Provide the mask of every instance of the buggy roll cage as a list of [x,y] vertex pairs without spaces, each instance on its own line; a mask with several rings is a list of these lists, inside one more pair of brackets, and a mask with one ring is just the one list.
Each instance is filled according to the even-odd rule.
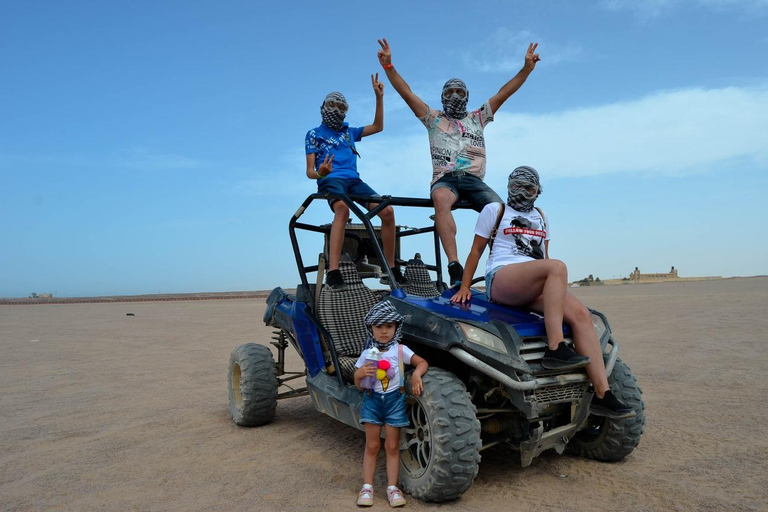
[[[297,222],[312,202],[317,200],[340,199],[358,219],[362,222],[371,241],[378,241],[371,219],[388,206],[421,207],[434,208],[432,199],[385,196],[367,196],[340,194],[327,194],[315,193],[308,196],[292,217],[289,223],[289,233],[302,285],[308,287],[307,273],[319,271],[319,265],[305,265],[301,253],[296,234],[297,229],[329,235],[330,231],[330,225],[316,225],[305,223]],[[421,228],[406,227],[403,231],[396,230],[396,248],[399,240],[403,237],[432,232],[434,236],[435,264],[425,264],[426,268],[437,272],[437,282],[442,282],[442,270],[440,240],[434,224]],[[398,286],[384,253],[381,244],[375,242],[371,244],[389,278],[391,290],[394,291]],[[471,203],[463,201],[457,201],[451,209],[472,209]],[[365,204],[377,203],[376,207],[364,213],[354,200]],[[397,264],[406,263],[400,259]]]

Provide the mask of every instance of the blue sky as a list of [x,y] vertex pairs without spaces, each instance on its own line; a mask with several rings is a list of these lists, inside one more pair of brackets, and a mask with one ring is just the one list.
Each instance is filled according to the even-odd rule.
[[[441,83],[454,76],[464,79],[470,90],[470,108],[477,108],[520,69],[528,42],[538,41],[541,61],[527,83],[500,110],[485,132],[488,157],[486,183],[503,192],[509,171],[521,164],[538,168],[545,190],[537,204],[548,212],[552,231],[551,255],[567,262],[573,281],[591,273],[604,279],[625,276],[637,265],[644,272],[665,272],[674,264],[683,276],[768,274],[768,242],[765,235],[768,145],[768,0],[671,0],[411,2],[359,3],[340,8],[318,2],[174,1],[36,1],[0,3],[0,298],[50,292],[63,296],[251,290],[294,286],[299,280],[286,230],[291,215],[316,184],[305,177],[304,135],[320,123],[319,106],[326,93],[339,89],[351,102],[347,120],[357,127],[373,121],[374,100],[369,74],[379,71],[376,38],[387,37],[399,72],[428,104],[438,107]],[[361,177],[382,194],[427,197],[431,170],[425,129],[385,80],[385,131],[359,143]],[[465,258],[471,243],[475,213],[458,213],[460,258]],[[331,211],[321,204],[305,213],[305,220],[330,221]],[[425,224],[426,215],[397,210],[399,224]],[[305,240],[306,255],[319,253],[318,239]]]

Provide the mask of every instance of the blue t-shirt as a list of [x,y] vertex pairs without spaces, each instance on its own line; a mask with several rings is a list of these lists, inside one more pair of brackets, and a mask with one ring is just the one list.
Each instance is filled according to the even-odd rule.
[[305,140],[305,148],[306,154],[315,154],[315,171],[321,165],[327,155],[334,156],[332,164],[333,170],[329,177],[336,179],[359,179],[359,174],[357,170],[357,156],[354,152],[355,147],[354,142],[361,140],[363,127],[349,127],[348,123],[344,123],[340,132],[333,131],[324,124],[307,132]]

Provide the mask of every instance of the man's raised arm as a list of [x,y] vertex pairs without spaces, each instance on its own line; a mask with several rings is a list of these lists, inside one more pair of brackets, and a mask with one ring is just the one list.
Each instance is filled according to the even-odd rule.
[[523,68],[509,81],[501,88],[497,94],[490,98],[489,102],[493,113],[495,114],[504,102],[521,87],[535,67],[540,58],[538,53],[534,53],[539,43],[530,43],[526,54]]
[[375,114],[373,123],[364,127],[362,132],[361,137],[365,137],[382,131],[384,127],[383,100],[384,90],[384,84],[378,80],[378,72],[375,76],[371,74],[371,80],[376,99],[375,108]]
[[408,85],[395,69],[391,61],[391,51],[387,39],[378,40],[381,48],[378,52],[378,58],[386,73],[388,79],[393,87],[404,100],[418,118],[424,117],[428,111],[427,105],[416,95],[412,91]]

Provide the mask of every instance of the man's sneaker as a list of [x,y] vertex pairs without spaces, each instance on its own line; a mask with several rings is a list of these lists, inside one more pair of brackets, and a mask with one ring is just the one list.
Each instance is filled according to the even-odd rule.
[[451,287],[457,284],[460,284],[463,278],[463,274],[464,270],[462,266],[457,260],[448,264],[449,278]]
[[387,496],[389,503],[390,507],[400,507],[405,505],[406,501],[398,487],[392,485],[387,488]]
[[553,351],[547,348],[541,363],[542,367],[549,370],[568,370],[580,368],[590,363],[590,358],[580,355],[571,348],[567,346],[564,342],[560,342],[556,350]]
[[636,414],[632,408],[614,396],[612,392],[608,389],[605,393],[603,398],[598,398],[596,394],[592,399],[590,406],[590,413],[596,416],[602,416],[617,419],[634,417]]
[[373,506],[373,489],[372,485],[368,484],[364,484],[359,493],[357,504],[359,506]]
[[335,291],[341,291],[347,289],[347,285],[344,281],[343,277],[339,269],[328,271],[326,278],[326,285],[330,290]]
[[[399,268],[396,267],[391,269],[393,273],[396,281],[400,286],[404,286],[408,284],[408,280],[404,276]],[[381,284],[389,286],[390,282],[389,276],[386,273],[380,280]]]

